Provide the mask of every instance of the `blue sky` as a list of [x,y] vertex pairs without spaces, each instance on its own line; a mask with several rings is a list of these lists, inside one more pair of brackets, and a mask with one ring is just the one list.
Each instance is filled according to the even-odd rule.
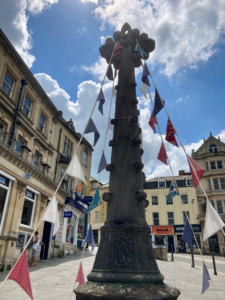
[[[148,64],[161,96],[166,102],[166,106],[173,122],[189,154],[200,146],[203,138],[208,138],[210,130],[214,136],[220,135],[221,139],[225,142],[225,127],[224,120],[225,78],[224,73],[225,65],[224,8],[221,0],[216,0],[213,6],[210,0],[195,1],[155,0],[150,1],[136,0],[116,0],[112,1],[84,0],[2,0],[1,4],[0,17],[0,26],[25,61],[57,107],[62,110],[65,119],[73,118],[76,131],[82,132],[98,92],[106,68],[106,64],[99,54],[99,48],[107,36],[112,36],[115,31],[120,29],[124,22],[128,22],[132,28],[138,28],[141,32],[145,32],[156,41],[156,50],[151,54]],[[159,176],[170,175],[170,169],[156,159],[160,146],[160,138],[158,134],[154,134],[148,124],[151,107],[149,101],[144,99],[140,92],[141,80],[141,72],[137,69],[137,95],[140,101],[139,106],[141,113],[139,121],[143,130],[143,138],[145,173],[148,178]],[[104,118],[96,109],[93,118],[101,134],[101,138],[93,153],[92,168],[92,176],[97,177],[96,173],[103,146],[112,85],[108,80],[104,86],[106,100]],[[177,148],[167,143],[166,147],[175,173],[180,169],[188,169],[187,163],[181,148]],[[158,117],[162,133],[165,134],[167,118],[163,110]],[[104,183],[108,181],[108,173],[103,170],[101,179]],[[107,161],[110,161],[110,150],[107,146],[106,153]],[[93,144],[93,136],[88,134],[87,139]],[[108,141],[112,138],[113,133],[109,132]],[[151,92],[155,91],[151,82]]]

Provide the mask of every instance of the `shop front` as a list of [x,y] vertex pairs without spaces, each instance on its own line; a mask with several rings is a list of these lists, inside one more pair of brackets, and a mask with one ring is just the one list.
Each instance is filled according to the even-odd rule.
[[174,250],[174,234],[173,225],[166,225],[164,226],[151,226],[152,236],[152,242],[153,248],[167,248],[169,253],[171,250],[172,246]]
[[[183,253],[189,253],[191,252],[190,249],[187,244],[183,241],[182,237],[184,229],[184,224],[180,224],[182,225],[173,225],[174,229],[175,241],[176,252]],[[191,224],[195,237],[200,248],[202,248],[202,229],[200,224]],[[198,252],[198,248],[196,242],[194,238],[192,238],[192,242],[194,250],[194,252]]]

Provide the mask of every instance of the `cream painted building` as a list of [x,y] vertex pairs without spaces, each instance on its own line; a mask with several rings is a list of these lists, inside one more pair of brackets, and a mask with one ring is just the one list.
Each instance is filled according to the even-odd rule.
[[[204,169],[204,173],[201,182],[208,196],[209,200],[225,223],[225,144],[221,141],[219,137],[215,138],[210,131],[209,139],[205,140],[199,149],[192,150],[192,158]],[[204,244],[207,253],[214,251],[215,253],[223,255],[223,249],[225,249],[225,238],[223,232],[219,231],[208,239]],[[197,197],[199,205],[199,212],[198,219],[202,226],[204,231],[206,208],[206,199],[199,185],[197,188]]]
[[[39,220],[45,208],[56,189],[62,175],[69,163],[81,135],[75,131],[72,120],[67,122],[54,105],[16,51],[0,29],[0,162],[0,269],[5,270],[11,268]],[[47,222],[42,222],[38,229],[41,240],[41,245],[38,255],[45,259],[54,256],[59,256],[63,253],[75,253],[77,246],[77,240],[85,238],[84,226],[85,216],[76,201],[67,201],[70,191],[74,192],[76,187],[81,184],[80,180],[66,176],[57,194],[60,224],[60,228],[55,237],[52,237],[52,224]],[[90,178],[92,147],[84,138],[78,154],[86,178]],[[63,218],[65,211],[73,211],[72,219]],[[31,257],[31,248],[28,252],[29,260]]]

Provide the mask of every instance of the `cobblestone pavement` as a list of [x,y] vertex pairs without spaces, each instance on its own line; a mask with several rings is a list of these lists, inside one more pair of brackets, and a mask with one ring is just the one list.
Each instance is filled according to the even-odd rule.
[[[37,266],[30,268],[30,275],[34,298],[36,300],[52,299],[57,300],[69,300],[75,279],[81,256],[81,252],[79,250],[76,255],[70,255],[60,259],[39,262]],[[165,277],[165,283],[181,290],[181,295],[178,300],[198,300],[225,299],[225,275],[219,273],[216,277],[211,270],[209,272],[217,292],[217,295],[211,281],[210,283],[210,287],[201,297],[202,281],[202,270],[200,263],[196,264],[196,268],[191,268],[190,264],[176,261],[172,262],[157,261],[161,272],[162,272]],[[0,293],[0,300],[25,300],[30,299],[22,289],[13,281],[7,281]],[[96,253],[92,254],[88,251],[85,251],[83,262],[83,267],[85,278],[90,271],[91,271]],[[0,274],[0,282],[2,282],[8,273],[6,272]],[[75,296],[73,295],[72,299],[74,300]]]

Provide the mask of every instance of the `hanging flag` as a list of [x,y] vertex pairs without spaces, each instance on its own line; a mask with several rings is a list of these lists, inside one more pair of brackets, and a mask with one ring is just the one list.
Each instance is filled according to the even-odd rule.
[[175,131],[170,119],[168,118],[166,133],[166,135],[165,140],[174,145],[178,147],[179,147],[176,140],[175,135],[176,132]]
[[143,82],[141,87],[141,89],[140,87],[141,92],[146,99],[147,99],[147,97],[145,87]]
[[28,295],[32,300],[33,300],[33,296],[32,291],[28,265],[27,256],[26,250],[25,250],[17,262],[10,274],[8,278],[8,280],[12,280],[18,283],[21,287]]
[[156,133],[155,125],[159,124],[157,122],[157,121],[156,117],[153,117],[154,113],[154,108],[153,110],[150,117],[149,124],[151,128],[152,128],[155,133]]
[[[154,113],[153,117],[154,117],[160,112],[163,107],[163,104],[158,93],[157,89],[155,89],[155,96],[154,109]],[[165,101],[163,101],[164,103],[165,106]]]
[[209,282],[210,278],[207,268],[205,265],[205,264],[203,260],[203,275],[202,290],[202,294],[209,288],[210,284]]
[[98,187],[97,187],[93,200],[89,208],[88,212],[89,212],[93,209],[97,207],[99,205],[99,201],[101,197],[100,196],[99,190]]
[[114,74],[114,81],[117,76],[117,69],[115,69]]
[[171,184],[170,188],[167,198],[166,203],[168,203],[174,196],[179,195],[178,192],[176,185],[173,179],[171,182]]
[[112,92],[112,96],[113,98],[115,95],[115,98],[117,94],[115,89],[113,84]]
[[100,173],[104,168],[105,170],[105,168],[107,164],[105,156],[104,151],[103,151],[101,159],[99,165],[98,172],[96,173]]
[[102,88],[101,88],[98,98],[97,102],[98,100],[99,102],[99,107],[98,108],[102,115],[103,115],[103,104],[105,103],[105,99],[104,94],[102,90]]
[[113,132],[114,130],[114,126],[115,125],[111,124],[111,120],[109,116],[108,121],[107,133],[109,129],[110,130]]
[[[188,155],[187,155],[189,167],[190,167],[191,172],[194,183],[195,188],[197,188],[198,185],[200,180],[201,180],[202,176],[203,176],[204,170],[197,162]],[[197,179],[191,165],[192,164],[198,177],[198,179]]]
[[92,227],[90,223],[89,229],[85,240],[85,243],[93,245],[92,246],[92,253],[95,247],[94,239],[93,234]]
[[167,165],[167,159],[168,159],[166,151],[165,151],[163,143],[162,142],[160,149],[160,151],[159,151],[157,159],[161,161],[162,162]]
[[78,196],[77,192],[75,191],[74,195],[75,193],[75,200],[83,202],[83,199],[82,198]]
[[80,185],[76,188],[76,192],[77,191],[81,192],[83,189],[84,183],[80,183],[82,184]]
[[142,58],[142,57],[146,57],[147,59],[148,56],[145,52],[138,44],[139,43],[137,43],[134,50],[135,53]]
[[[69,176],[75,177],[79,179],[85,183],[85,185],[87,185],[83,170],[82,168],[79,160],[77,154],[75,154],[72,159],[66,171],[66,174],[71,175]],[[87,134],[87,130],[86,128],[86,132]]]
[[148,80],[148,75],[150,75],[149,71],[147,67],[146,62],[144,64],[142,78],[142,82],[147,85],[150,86],[149,79]]
[[79,282],[79,286],[85,284],[85,280],[82,267],[82,263],[80,263],[79,271],[76,282]]
[[191,250],[193,250],[192,238],[194,237],[193,234],[191,227],[187,218],[186,219],[186,220],[183,233],[182,237],[183,241],[185,241],[187,243]]
[[113,81],[114,79],[113,78],[113,74],[112,65],[110,64],[107,71],[106,75],[109,80]]
[[92,119],[93,118],[91,118],[87,127],[85,133],[86,134],[93,132],[94,132],[94,142],[93,147],[95,146],[100,136],[100,135]]
[[60,227],[59,221],[58,210],[58,203],[55,196],[53,196],[53,198],[50,202],[50,203],[47,208],[44,214],[43,215],[42,220],[45,221],[49,222],[54,224],[53,237],[56,234]]
[[122,52],[122,46],[118,43],[120,42],[116,42],[116,43],[113,53],[112,58],[113,58],[118,55]]
[[215,233],[221,229],[223,232],[223,227],[225,227],[225,225],[224,223],[217,212],[208,200],[207,201],[206,210],[206,214],[204,230],[203,241],[207,240],[210,236],[214,235]]

